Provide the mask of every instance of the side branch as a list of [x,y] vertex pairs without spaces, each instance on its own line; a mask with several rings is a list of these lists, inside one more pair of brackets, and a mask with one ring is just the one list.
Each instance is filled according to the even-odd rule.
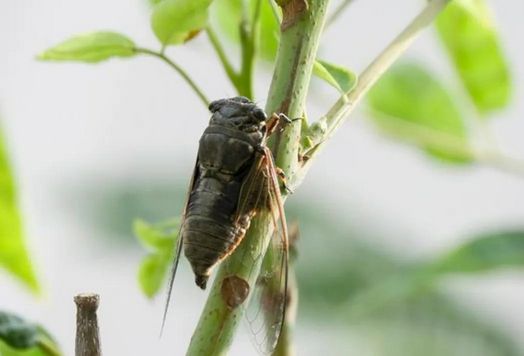
[[206,107],[209,105],[210,101],[196,83],[182,67],[177,64],[169,58],[162,52],[158,52],[145,48],[135,48],[136,53],[144,54],[156,57],[162,60],[177,72],[186,82],[189,85]]
[[311,159],[333,135],[373,85],[410,46],[413,42],[422,32],[426,28],[430,25],[451,0],[431,0],[425,7],[399,35],[377,56],[361,74],[356,87],[342,95],[330,109],[326,115],[319,120],[326,128],[324,131],[323,136],[318,139],[319,143],[310,156]]
[[211,44],[215,51],[228,77],[237,90],[239,92],[239,79],[240,81],[239,75],[235,70],[229,59],[226,54],[216,34],[209,24],[206,29],[206,33],[209,39]]

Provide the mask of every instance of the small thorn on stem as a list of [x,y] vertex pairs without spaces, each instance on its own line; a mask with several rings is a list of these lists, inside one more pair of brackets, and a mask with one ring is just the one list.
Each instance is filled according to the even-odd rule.
[[286,191],[288,194],[292,194],[295,192],[288,186],[285,172],[280,168],[279,167],[275,167],[275,170],[277,175],[280,179],[282,184],[282,186]]

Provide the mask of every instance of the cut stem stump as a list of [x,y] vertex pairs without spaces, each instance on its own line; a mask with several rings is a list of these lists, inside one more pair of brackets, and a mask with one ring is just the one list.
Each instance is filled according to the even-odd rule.
[[80,294],[74,297],[74,301],[77,306],[77,317],[75,353],[76,356],[99,356],[102,354],[100,344],[99,330],[96,311],[98,309],[100,297],[96,294],[85,293],[87,294]]

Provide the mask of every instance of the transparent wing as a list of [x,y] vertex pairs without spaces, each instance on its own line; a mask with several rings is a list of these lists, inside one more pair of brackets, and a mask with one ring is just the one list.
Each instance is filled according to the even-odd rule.
[[270,242],[266,254],[263,258],[261,271],[254,286],[250,304],[246,312],[246,317],[255,347],[263,354],[271,354],[276,347],[282,328],[286,311],[288,272],[288,236],[287,227],[279,184],[271,152],[268,148],[264,148],[259,169],[262,172],[259,177],[258,185],[263,191],[259,200],[258,210],[267,209],[270,213],[274,229],[273,237]]
[[176,274],[181,253],[183,245],[183,240],[181,232],[183,227],[187,208],[191,194],[194,184],[197,179],[199,173],[198,166],[198,159],[197,159],[190,182],[180,222],[180,227],[179,229],[177,242],[175,250],[175,254],[173,259],[169,282],[167,291],[167,295],[164,310],[162,321],[161,330],[160,334],[162,334],[166,321],[166,319],[169,308],[172,292],[174,281]]

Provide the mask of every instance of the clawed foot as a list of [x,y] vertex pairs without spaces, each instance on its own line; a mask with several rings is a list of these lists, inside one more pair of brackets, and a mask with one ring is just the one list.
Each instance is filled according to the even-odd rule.
[[285,173],[281,168],[277,167],[275,167],[275,170],[277,175],[280,179],[282,184],[282,186],[286,191],[288,194],[292,194],[295,192],[287,185],[287,181]]

